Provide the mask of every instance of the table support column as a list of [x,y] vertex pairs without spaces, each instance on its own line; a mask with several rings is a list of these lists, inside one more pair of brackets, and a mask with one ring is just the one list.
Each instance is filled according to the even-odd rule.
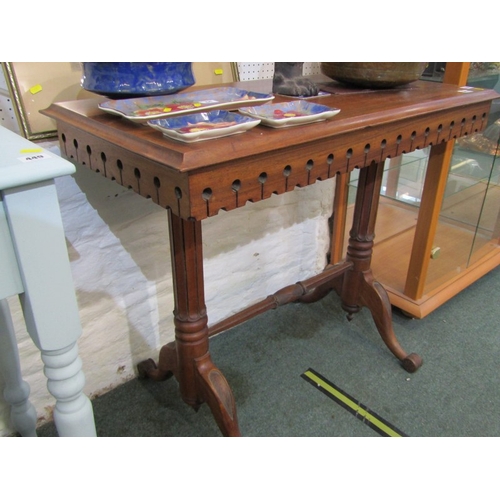
[[170,237],[175,303],[174,317],[175,329],[175,341],[162,347],[157,366],[151,359],[138,364],[139,374],[157,380],[164,380],[173,374],[178,382],[181,395],[184,401],[196,410],[204,401],[208,404],[223,435],[236,436],[240,435],[237,419],[235,401],[231,390],[225,378],[212,361],[209,352],[208,324],[204,295],[204,288],[201,222],[181,219],[169,210]]
[[345,273],[341,291],[342,307],[348,314],[349,321],[364,305],[370,310],[377,329],[384,342],[393,354],[401,361],[403,368],[409,372],[414,372],[422,365],[422,359],[414,353],[408,355],[398,342],[392,326],[392,313],[391,306],[387,293],[382,285],[375,281],[371,269],[371,259],[374,242],[374,233],[384,166],[384,162],[373,163],[368,167],[360,170],[352,227],[350,234],[346,260],[353,263],[353,267]]

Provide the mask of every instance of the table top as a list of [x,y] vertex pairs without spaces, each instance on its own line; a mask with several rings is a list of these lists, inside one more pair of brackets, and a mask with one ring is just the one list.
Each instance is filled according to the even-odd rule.
[[6,189],[30,184],[74,173],[75,169],[74,165],[69,162],[22,137],[12,131],[0,126],[0,189]]
[[[97,106],[104,98],[58,103],[50,107],[45,113],[55,118],[62,117],[81,121],[87,130],[105,137],[118,144],[131,143],[131,149],[139,141],[141,151],[152,159],[165,163],[180,171],[184,171],[263,152],[269,151],[292,144],[303,143],[337,134],[407,118],[415,117],[449,108],[490,100],[500,96],[491,90],[473,89],[467,92],[455,86],[432,82],[418,81],[401,88],[371,91],[353,89],[349,91],[309,100],[330,107],[340,108],[341,112],[333,118],[325,122],[276,130],[261,125],[241,135],[199,143],[184,144],[167,139],[158,131],[102,111]],[[269,91],[270,80],[230,83],[224,86],[234,86],[248,90]],[[277,95],[273,102],[290,101],[287,97]]]
[[[482,130],[486,124],[491,101],[500,96],[492,90],[465,88],[434,82],[418,81],[396,89],[376,90],[349,89],[330,81],[325,83],[332,95],[313,98],[309,101],[340,109],[340,113],[325,121],[287,128],[274,129],[261,125],[241,134],[202,142],[185,144],[164,137],[160,131],[101,110],[98,106],[105,98],[57,103],[42,112],[57,120],[60,139],[68,157],[72,157],[146,196],[162,206],[171,208],[181,217],[201,219],[215,214],[221,209],[230,210],[250,201],[255,201],[316,182],[370,163]],[[260,92],[269,92],[273,82],[260,80],[224,85]],[[291,101],[288,97],[276,96],[274,102]]]

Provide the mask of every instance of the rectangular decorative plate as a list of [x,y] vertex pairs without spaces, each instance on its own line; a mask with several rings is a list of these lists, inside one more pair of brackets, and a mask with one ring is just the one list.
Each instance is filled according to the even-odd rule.
[[328,119],[339,113],[341,109],[333,108],[302,100],[273,104],[265,104],[260,106],[239,108],[239,112],[245,115],[260,119],[262,124],[275,128],[279,128],[292,126],[311,123]]
[[150,126],[162,132],[166,137],[188,143],[218,138],[241,133],[254,127],[260,123],[260,119],[258,119],[222,110],[217,110],[204,113],[199,113],[176,117],[151,120],[147,122]]
[[223,87],[211,89],[160,96],[136,98],[119,100],[109,100],[99,104],[99,108],[107,112],[119,115],[134,121],[143,121],[181,115],[214,109],[237,109],[242,106],[267,102],[273,99],[275,95],[253,92],[231,87]]

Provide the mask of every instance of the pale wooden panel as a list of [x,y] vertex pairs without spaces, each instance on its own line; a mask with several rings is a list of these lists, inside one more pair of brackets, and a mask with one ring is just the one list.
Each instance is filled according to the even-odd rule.
[[230,62],[194,62],[192,65],[193,72],[195,79],[195,86],[202,85],[221,84],[234,82],[236,80],[233,72],[232,63]]

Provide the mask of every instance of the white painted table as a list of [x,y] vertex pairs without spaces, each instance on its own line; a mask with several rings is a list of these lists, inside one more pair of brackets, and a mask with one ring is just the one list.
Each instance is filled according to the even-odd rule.
[[54,420],[59,436],[96,436],[91,401],[82,393],[85,382],[81,360],[78,354],[77,340],[81,334],[81,327],[55,185],[54,178],[74,173],[75,168],[71,163],[0,126],[0,369],[5,380],[4,398],[11,406],[12,425],[22,436],[36,436],[36,413],[28,398],[30,391],[28,384],[22,379],[17,342],[6,297],[19,295],[28,333],[41,353],[48,389],[55,399]]

